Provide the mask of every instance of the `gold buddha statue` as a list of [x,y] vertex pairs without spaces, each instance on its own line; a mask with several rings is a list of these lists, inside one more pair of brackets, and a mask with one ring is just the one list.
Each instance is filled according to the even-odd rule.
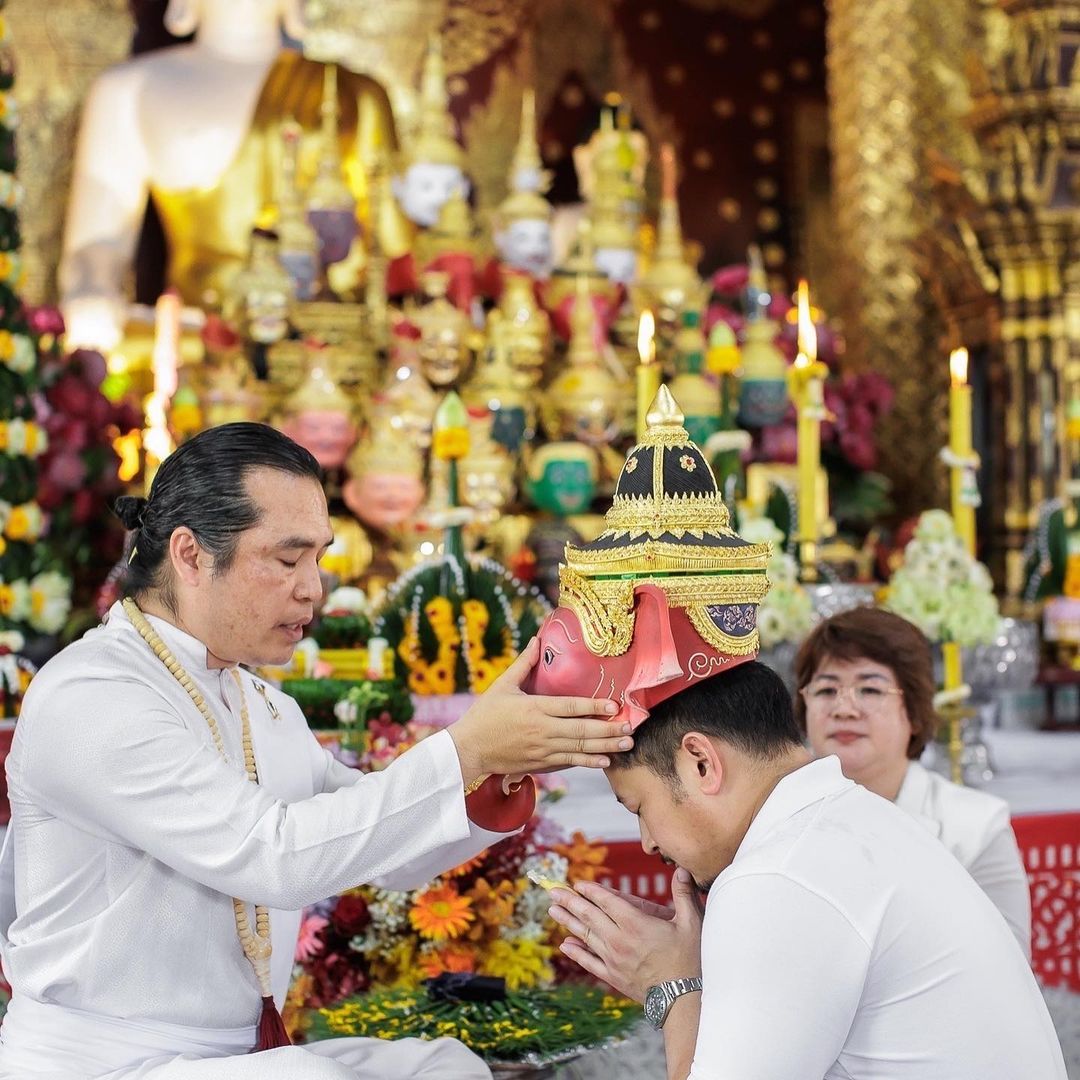
[[[324,66],[282,46],[282,22],[293,40],[304,35],[298,0],[260,0],[240,5],[231,0],[169,0],[165,24],[178,37],[195,32],[194,42],[145,53],[106,70],[94,83],[84,107],[65,230],[59,287],[71,344],[111,349],[122,336],[127,314],[125,287],[149,195],[155,203],[168,243],[168,280],[189,304],[203,304],[209,292],[224,296],[230,277],[246,259],[251,231],[276,201],[281,156],[280,123],[292,117],[304,131],[299,153],[300,182],[303,187],[318,153]],[[341,155],[355,201],[365,207],[365,174],[357,159],[357,148],[378,136],[387,147],[397,145],[386,91],[368,77],[341,70],[337,79]]]

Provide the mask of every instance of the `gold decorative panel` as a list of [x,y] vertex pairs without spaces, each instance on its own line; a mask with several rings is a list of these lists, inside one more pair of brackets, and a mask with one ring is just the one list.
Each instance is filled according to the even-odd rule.
[[38,0],[8,0],[5,9],[18,68],[14,90],[20,109],[18,137],[18,175],[26,191],[20,214],[26,282],[23,294],[31,304],[55,301],[55,270],[60,256],[64,218],[82,102],[90,83],[102,69],[124,58],[130,52],[133,24],[127,0],[64,0],[55,3]]

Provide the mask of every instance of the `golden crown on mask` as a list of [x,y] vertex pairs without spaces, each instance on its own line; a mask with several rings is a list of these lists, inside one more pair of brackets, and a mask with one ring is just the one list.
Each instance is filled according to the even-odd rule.
[[353,477],[374,474],[405,475],[419,477],[423,476],[424,462],[420,450],[384,417],[378,417],[349,454],[346,463],[347,473]]
[[[509,171],[508,186],[510,193],[499,206],[496,215],[500,226],[505,227],[512,222],[523,220],[551,220],[553,209],[543,194],[547,191],[551,181],[550,173],[543,169],[538,143],[535,104],[535,92],[531,87],[523,92],[521,123],[519,138]],[[536,176],[538,184],[524,183],[521,176]]]
[[441,42],[438,35],[431,35],[423,64],[416,125],[411,138],[407,139],[399,157],[399,171],[404,172],[412,165],[421,163],[453,166],[464,170],[465,159],[464,153],[455,136],[455,125],[449,110],[449,95],[447,90]]
[[316,358],[303,381],[285,399],[281,408],[282,415],[293,416],[306,412],[341,412],[351,417],[356,413],[356,404],[327,372],[326,368]]

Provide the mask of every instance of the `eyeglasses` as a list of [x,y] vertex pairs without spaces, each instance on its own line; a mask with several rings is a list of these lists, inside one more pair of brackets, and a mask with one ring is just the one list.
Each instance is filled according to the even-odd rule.
[[803,687],[800,692],[807,707],[822,711],[834,708],[846,696],[850,695],[850,701],[855,708],[864,711],[872,711],[882,706],[889,695],[903,695],[903,690],[897,687],[885,687],[870,683],[851,686],[839,686],[832,684],[823,683]]

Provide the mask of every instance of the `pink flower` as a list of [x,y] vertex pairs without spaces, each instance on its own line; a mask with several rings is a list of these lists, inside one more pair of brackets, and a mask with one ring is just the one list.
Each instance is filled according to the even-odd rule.
[[856,468],[863,470],[872,470],[877,464],[876,450],[872,437],[868,434],[852,431],[842,432],[840,439],[840,447],[848,461]]
[[107,374],[107,368],[105,358],[97,350],[80,349],[74,352],[71,357],[72,362],[80,365],[84,380],[94,387],[100,386]]
[[79,489],[86,479],[86,465],[79,455],[65,450],[55,456],[49,463],[47,470],[48,479],[57,487],[71,491]]
[[760,455],[762,460],[784,463],[793,463],[797,462],[798,442],[796,427],[792,424],[785,423],[766,427],[761,430]]
[[318,915],[310,915],[302,921],[295,952],[295,961],[299,963],[310,961],[322,952],[324,944],[319,935],[328,925],[328,919]]
[[711,284],[714,291],[723,295],[737,295],[745,289],[749,279],[749,268],[744,264],[734,264],[719,269],[712,275]]
[[713,303],[707,308],[705,320],[705,330],[708,334],[718,322],[725,322],[737,336],[741,334],[745,324],[745,318],[736,311],[726,305],[718,303]]
[[32,332],[40,335],[50,333],[57,336],[63,333],[65,328],[62,316],[58,309],[51,307],[37,307],[28,309],[26,313],[29,326]]

